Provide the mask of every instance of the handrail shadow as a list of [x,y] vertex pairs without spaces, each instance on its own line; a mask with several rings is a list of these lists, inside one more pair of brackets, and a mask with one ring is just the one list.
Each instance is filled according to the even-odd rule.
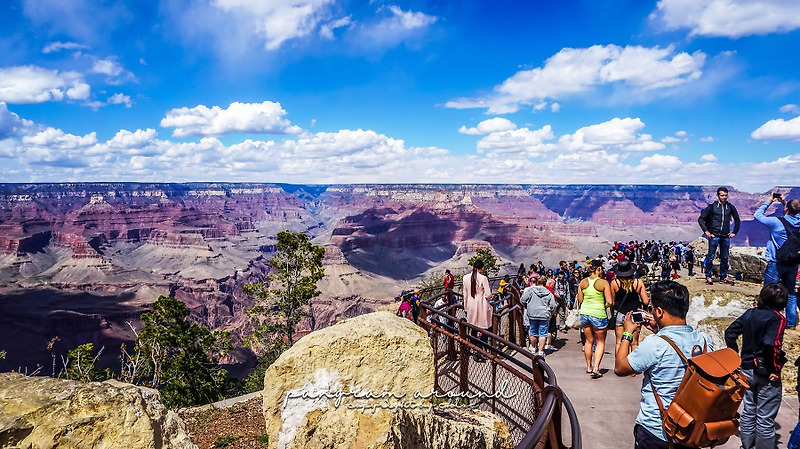
[[[453,392],[475,394],[477,400],[469,406],[491,411],[501,417],[508,427],[517,449],[545,448],[556,449],[581,449],[582,443],[578,418],[570,400],[558,385],[555,373],[542,357],[534,355],[526,349],[527,330],[523,328],[522,315],[525,311],[519,300],[520,291],[511,287],[508,295],[493,297],[493,333],[469,324],[462,304],[454,301],[439,310],[430,305],[445,295],[455,300],[463,297],[458,292],[437,287],[424,290],[428,299],[421,303],[418,323],[428,330],[433,348],[436,368],[435,388],[441,393]],[[565,429],[561,422],[565,411],[568,423]],[[482,356],[490,363],[482,363],[476,355]],[[499,277],[489,279],[492,284],[500,281]],[[564,443],[568,432],[570,445]],[[480,341],[480,333],[486,341]]]

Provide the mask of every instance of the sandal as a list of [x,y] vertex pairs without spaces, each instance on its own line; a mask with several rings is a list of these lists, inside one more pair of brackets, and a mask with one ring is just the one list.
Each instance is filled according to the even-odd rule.
[[598,372],[593,372],[591,376],[592,379],[598,379],[603,377],[603,374]]

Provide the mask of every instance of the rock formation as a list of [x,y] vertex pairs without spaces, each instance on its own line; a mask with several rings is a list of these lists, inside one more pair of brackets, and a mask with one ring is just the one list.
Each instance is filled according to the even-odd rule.
[[[763,276],[766,263],[764,256],[765,247],[732,247],[729,252],[729,275],[732,275],[738,271],[741,271],[743,280],[759,283],[763,281]],[[699,238],[691,243],[700,260],[704,259],[708,251],[708,240],[705,238]],[[717,272],[719,261],[718,255],[720,251],[717,251],[717,255],[714,261],[714,271]]]
[[196,448],[185,431],[184,423],[176,413],[168,410],[162,405],[157,391],[115,381],[84,383],[46,377],[27,377],[13,373],[1,373],[0,378],[0,448],[34,448],[155,449],[159,448],[170,449]]
[[501,448],[510,446],[508,430],[503,422],[489,413],[462,409],[435,413],[429,400],[418,396],[431,394],[434,384],[433,354],[426,332],[416,325],[389,312],[376,312],[344,321],[306,336],[287,351],[266,371],[263,393],[264,413],[271,448],[322,448],[345,447],[394,449],[419,447],[442,448],[450,447]]

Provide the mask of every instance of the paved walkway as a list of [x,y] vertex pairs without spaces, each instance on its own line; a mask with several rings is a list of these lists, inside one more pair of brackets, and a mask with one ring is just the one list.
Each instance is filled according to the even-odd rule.
[[[571,330],[565,335],[561,333],[555,345],[559,350],[547,356],[546,360],[556,374],[558,384],[562,387],[572,402],[577,412],[582,432],[583,447],[589,449],[614,447],[625,448],[633,448],[633,436],[632,431],[639,406],[642,376],[628,377],[619,377],[613,374],[613,360],[614,338],[612,334],[608,336],[606,342],[606,351],[601,364],[601,370],[605,376],[599,379],[592,379],[585,372],[584,356],[579,341],[579,330]],[[778,447],[785,447],[789,436],[798,420],[798,398],[786,396],[777,418],[779,439]],[[738,437],[732,437],[726,444],[718,447],[727,449],[740,448],[740,442]],[[790,363],[785,369],[796,369]]]

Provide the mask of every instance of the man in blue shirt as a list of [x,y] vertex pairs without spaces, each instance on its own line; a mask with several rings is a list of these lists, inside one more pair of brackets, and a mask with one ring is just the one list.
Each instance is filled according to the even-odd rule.
[[[780,219],[774,215],[769,217],[765,215],[768,208],[774,203],[783,203],[782,198],[771,194],[753,215],[756,220],[769,228],[771,232],[770,238],[767,243],[765,254],[767,264],[764,274],[764,284],[775,283],[781,283],[787,290],[789,294],[788,301],[786,308],[787,327],[792,330],[797,324],[797,301],[795,289],[798,266],[780,264],[776,262],[776,252],[787,240],[788,235],[786,228]],[[798,214],[800,210],[800,200],[795,199],[787,202],[783,208],[785,222],[795,228],[800,227],[800,218]]]
[[[637,416],[634,429],[635,449],[668,449],[669,444],[663,431],[660,411],[651,387],[651,381],[661,399],[665,409],[669,407],[682,380],[686,367],[679,355],[660,335],[668,336],[688,357],[699,355],[693,350],[705,348],[709,351],[713,350],[712,340],[707,334],[696,331],[685,323],[689,307],[689,293],[686,287],[674,281],[655,282],[651,289],[651,316],[647,316],[644,325],[656,334],[646,338],[628,355],[633,332],[641,325],[631,321],[631,311],[627,314],[623,323],[623,335],[615,355],[615,375],[626,376],[636,373],[644,373],[641,391],[640,411]],[[680,449],[685,447],[674,443],[674,449]]]

